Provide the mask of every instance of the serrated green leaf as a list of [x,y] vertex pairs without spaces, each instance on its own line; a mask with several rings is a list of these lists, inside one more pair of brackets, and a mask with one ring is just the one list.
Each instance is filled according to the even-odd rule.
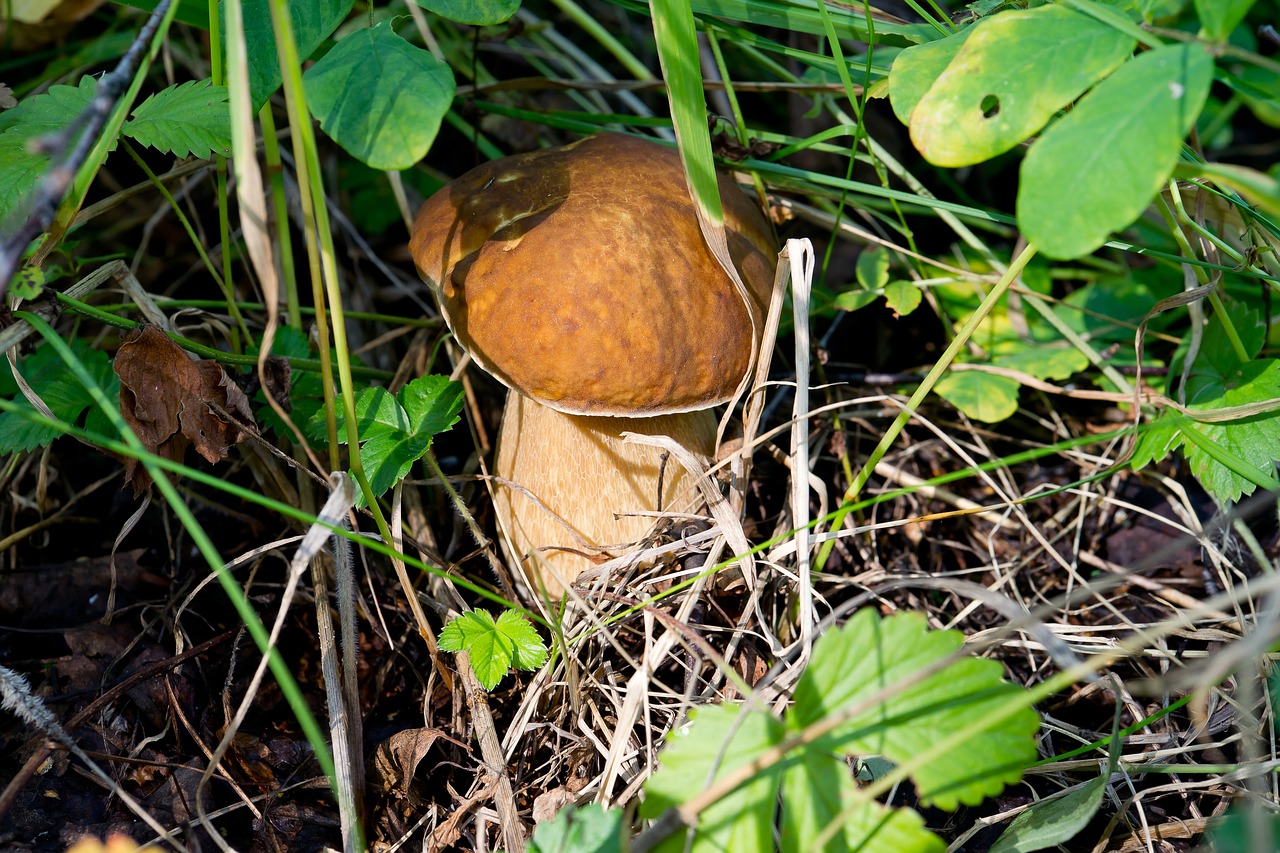
[[1067,843],[1086,827],[1100,806],[1107,783],[1107,776],[1100,776],[1072,789],[1060,796],[1038,802],[1017,816],[990,849],[990,853],[1028,853]]
[[1134,58],[1082,99],[1069,114],[1049,128],[1029,151],[1022,166],[1016,216],[1026,236],[1048,257],[1066,259],[1088,254],[1104,244],[1111,233],[1132,224],[1171,174],[1183,141],[1205,102],[1213,74],[1213,58],[1198,44],[1178,44],[1153,49]]
[[[907,678],[953,654],[964,642],[958,631],[928,631],[923,614],[901,614],[881,620],[872,610],[862,610],[837,631],[828,631],[814,647],[812,660],[794,689],[794,703],[785,716],[788,732],[798,732]],[[944,738],[996,718],[995,712],[1021,700],[1018,688],[1001,681],[1002,667],[995,661],[962,657],[851,718],[814,744],[814,748],[846,753],[882,755],[901,765]],[[964,749],[915,770],[912,775],[923,802],[952,811],[961,804],[974,805],[1021,778],[1021,770],[1034,760],[1038,717],[1030,708],[1020,707],[994,727],[974,733]]]
[[513,610],[505,610],[496,621],[496,628],[512,641],[513,649],[512,665],[518,669],[527,671],[539,669],[548,659],[548,650],[535,628],[523,614]]
[[[40,397],[58,420],[71,424],[76,423],[86,409],[93,406],[93,400],[68,367],[51,347],[45,346],[18,363],[19,370],[25,380]],[[0,412],[0,454],[29,451],[47,445],[63,433],[55,428],[33,424],[17,413]],[[109,357],[103,352],[93,349],[78,339],[70,341],[71,351],[85,366],[101,388],[110,396],[118,393],[118,379],[112,371]],[[16,385],[9,385],[13,390],[13,403],[21,409],[32,410],[30,403],[16,391]],[[14,382],[7,359],[0,368],[9,384]],[[105,434],[114,436],[114,429],[108,429]]]
[[452,428],[457,422],[464,403],[463,387],[460,383],[439,375],[428,375],[419,377],[407,384],[398,396],[415,431],[421,433],[439,434]]
[[1135,445],[1134,452],[1130,460],[1130,465],[1133,470],[1138,470],[1163,460],[1168,454],[1181,447],[1185,437],[1181,429],[1184,419],[1169,409],[1141,429]]
[[938,166],[955,167],[979,163],[1007,151],[1042,128],[1053,115],[1131,56],[1136,41],[1093,17],[1059,4],[1025,11],[1007,11],[979,22],[945,71],[919,101],[911,115],[910,130],[912,142],[928,161]]
[[[1188,418],[1181,423],[1184,451],[1193,473],[1200,482],[1221,505],[1229,505],[1250,494],[1258,487],[1280,491],[1280,482],[1276,476],[1276,463],[1280,456],[1280,412],[1273,411],[1236,420],[1221,422],[1198,422]],[[1189,408],[1194,412],[1249,404],[1280,397],[1280,361],[1273,359],[1257,359],[1241,365],[1230,374],[1219,377],[1216,382],[1210,374],[1200,374],[1194,387],[1188,385]]]
[[96,80],[85,75],[76,86],[54,85],[45,93],[24,99],[18,106],[0,113],[0,226],[8,225],[22,217],[24,204],[49,164],[48,156],[30,150],[29,143],[38,138],[63,131],[87,108],[96,89]]
[[895,58],[888,78],[890,102],[895,114],[904,125],[909,125],[915,107],[949,65],[974,29],[969,27],[943,39],[909,47],[901,51]]
[[470,661],[478,679],[486,690],[492,690],[512,666],[514,648],[513,643],[498,627],[492,616],[487,611],[473,610],[461,615],[444,627],[439,638],[440,647],[447,651],[465,651],[469,653]]
[[1202,28],[1202,34],[1213,40],[1224,42],[1234,29],[1238,26],[1256,0],[1195,0],[1196,9]]
[[986,423],[995,423],[1011,417],[1017,410],[1019,383],[1014,379],[980,371],[966,370],[946,373],[935,385],[935,392],[970,417]]
[[353,32],[303,74],[309,106],[327,134],[352,155],[373,168],[388,170],[406,169],[420,161],[429,150],[456,91],[452,71],[427,51],[412,45],[397,35],[388,23]]
[[511,18],[519,8],[521,0],[416,0],[418,5],[452,21],[477,26],[490,26],[500,24]]
[[882,290],[888,282],[889,258],[888,250],[878,246],[865,249],[859,254],[856,263],[856,277],[863,289],[874,291]]
[[530,853],[623,853],[623,813],[617,809],[605,809],[596,802],[584,806],[563,808],[551,821],[538,824],[530,842]]
[[181,158],[190,156],[207,159],[216,154],[227,156],[231,154],[230,121],[227,103],[228,94],[225,87],[213,86],[210,80],[182,82],[153,94],[133,111],[132,117],[123,127],[122,132],[142,144]]
[[900,317],[908,315],[918,307],[923,299],[920,289],[911,282],[903,280],[897,280],[886,285],[884,291],[887,306]]
[[[803,851],[817,850],[865,853],[939,853],[947,847],[940,838],[927,830],[920,815],[909,808],[890,809],[872,800],[857,797],[854,780],[843,757],[817,748],[802,751],[795,761],[787,762],[783,783],[783,802],[780,849]],[[819,847],[819,837],[834,820],[844,820],[842,831],[835,834],[827,845]]]
[[[413,428],[408,416],[400,402],[383,387],[365,388],[357,398],[354,406],[359,437],[362,442],[380,435],[412,432]],[[338,415],[338,439],[340,443],[350,443],[344,413],[340,408]]]
[[[282,81],[270,8],[271,0],[242,0],[246,51],[251,60],[249,64],[250,94],[255,114],[280,86]],[[325,40],[330,37],[351,11],[355,0],[289,0],[288,6],[299,57],[305,62]],[[220,16],[225,17],[221,0],[219,6]]]
[[[652,820],[668,808],[681,805],[710,785],[729,771],[751,761],[783,738],[783,725],[768,713],[756,710],[744,712],[739,705],[725,704],[693,708],[688,724],[670,733],[660,757],[660,767],[645,783],[646,798],[640,805],[640,816]],[[686,846],[686,833],[674,833],[657,846],[659,853],[726,851],[741,853],[772,851],[773,812],[782,773],[775,764],[702,812],[691,848]]]

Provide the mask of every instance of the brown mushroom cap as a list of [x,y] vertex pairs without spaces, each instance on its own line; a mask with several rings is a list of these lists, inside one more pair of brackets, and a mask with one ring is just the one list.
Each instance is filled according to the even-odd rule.
[[461,176],[426,200],[416,218],[409,247],[421,276],[436,290],[451,329],[483,368],[517,392],[568,414],[629,416],[675,413],[708,407],[729,399],[750,366],[753,313],[757,332],[772,283],[776,253],[770,229],[756,206],[728,178],[720,177],[729,250],[752,296],[751,313],[704,243],[676,151],[625,134],[603,133],[562,147],[490,161]]

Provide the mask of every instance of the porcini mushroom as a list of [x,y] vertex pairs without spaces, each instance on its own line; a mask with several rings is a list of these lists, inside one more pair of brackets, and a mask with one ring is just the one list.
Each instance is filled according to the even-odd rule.
[[556,597],[586,568],[647,534],[657,508],[670,509],[674,496],[695,494],[690,477],[674,462],[666,467],[659,496],[661,450],[622,441],[622,432],[667,435],[704,459],[714,451],[715,421],[711,408],[730,399],[747,371],[772,282],[776,253],[772,233],[757,206],[725,176],[720,179],[729,251],[750,293],[748,306],[705,244],[676,151],[636,137],[604,132],[565,146],[495,160],[475,168],[435,193],[417,213],[409,246],[420,274],[436,294],[450,327],[478,365],[510,388],[492,470],[497,518],[530,586]]

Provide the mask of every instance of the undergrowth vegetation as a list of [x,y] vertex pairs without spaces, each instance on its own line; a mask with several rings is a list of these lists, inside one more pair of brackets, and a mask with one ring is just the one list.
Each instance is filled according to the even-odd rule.
[[[6,297],[0,377],[0,700],[1,847],[63,851],[83,837],[119,834],[166,849],[666,851],[1280,850],[1276,733],[1280,450],[1280,359],[1274,294],[1280,282],[1280,11],[1271,0],[885,0],[867,5],[776,0],[133,0],[0,0],[0,285]],[[461,343],[420,278],[407,244],[420,203],[477,164],[609,131],[640,135],[678,150],[703,239],[731,267],[717,168],[763,207],[779,242],[778,274],[747,375],[722,417],[715,456],[662,459],[690,469],[704,501],[688,514],[657,503],[606,509],[653,519],[647,537],[601,549],[563,598],[547,596],[502,531],[491,467],[506,390]],[[576,329],[565,351],[602,346]],[[509,304],[515,336],[527,305]]]

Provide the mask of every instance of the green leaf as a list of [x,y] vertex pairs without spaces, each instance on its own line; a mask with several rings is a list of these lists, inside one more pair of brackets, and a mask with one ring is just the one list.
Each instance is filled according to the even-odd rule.
[[1011,378],[973,370],[946,373],[935,385],[935,392],[970,417],[986,423],[995,423],[1011,417],[1017,410],[1019,383]]
[[418,5],[443,17],[461,23],[479,26],[489,26],[503,23],[512,17],[519,8],[521,0],[416,0]]
[[1202,27],[1202,35],[1219,42],[1225,42],[1230,34],[1244,18],[1250,8],[1254,4],[1254,0],[1196,0],[1195,5]]
[[833,305],[838,309],[851,312],[855,311],[874,303],[881,295],[875,291],[856,289],[841,292],[833,299]]
[[1232,806],[1222,821],[1211,828],[1208,835],[1210,845],[1207,849],[1213,853],[1255,853],[1280,849],[1280,817],[1273,813],[1259,810],[1259,813],[1250,814],[1249,810],[1259,807],[1245,801]]
[[885,285],[884,294],[888,306],[898,317],[907,316],[921,304],[922,296],[920,289],[911,282],[903,280],[898,280]]
[[968,27],[946,38],[906,48],[895,57],[889,76],[889,97],[894,113],[904,125],[909,125],[912,113],[917,105],[952,61],[974,28]]
[[890,260],[888,251],[881,247],[874,247],[863,250],[858,256],[856,263],[856,272],[857,280],[865,290],[880,291],[888,284],[888,273]]
[[561,810],[553,820],[537,825],[530,843],[530,853],[623,853],[623,813],[617,809],[605,809],[596,802],[580,807],[568,807]]
[[27,98],[13,108],[0,113],[0,227],[21,217],[25,200],[37,184],[49,163],[47,155],[31,151],[29,143],[41,137],[60,132],[75,120],[89,105],[96,87],[96,79],[85,75],[76,86],[54,85],[45,93]]
[[[86,410],[94,405],[92,398],[70,369],[51,347],[45,346],[18,363],[19,372],[50,409],[56,419],[74,425]],[[62,434],[57,428],[34,424],[16,413],[0,412],[0,454],[29,451],[47,445]],[[101,388],[110,396],[118,393],[118,379],[112,371],[109,357],[103,352],[93,349],[77,338],[70,341],[71,351],[85,366]],[[14,405],[31,412],[33,407],[17,390],[9,364],[6,359],[0,368],[7,390],[13,397]]]
[[17,269],[9,285],[9,291],[14,298],[28,301],[37,298],[44,289],[46,283],[44,270],[37,266],[28,266]]
[[991,363],[995,366],[1003,367],[1029,374],[1039,379],[1062,381],[1085,369],[1090,365],[1086,355],[1070,345],[1063,344],[1049,345],[1037,343],[1023,346],[1014,351],[1003,353],[992,358]]
[[[1280,412],[1274,411],[1226,422],[1198,422],[1188,418],[1181,423],[1184,452],[1195,476],[1220,504],[1225,506],[1253,493],[1257,487],[1280,490],[1280,481],[1276,477],[1276,463],[1280,456]],[[1195,402],[1188,408],[1198,411],[1249,404],[1280,397],[1280,359],[1257,359],[1241,365],[1230,374],[1214,377],[1207,373],[1199,374],[1196,384],[1188,383],[1188,399]]]
[[[1022,769],[1034,759],[1038,716],[1028,707],[1018,707],[997,723],[997,714],[1022,701],[1021,690],[1001,681],[1002,667],[995,661],[963,657],[868,707],[814,743],[813,749],[844,753],[882,755],[900,765],[949,736],[973,730],[964,748],[916,769],[912,775],[924,803],[952,811],[962,804],[974,805],[1020,779]],[[929,631],[922,613],[899,614],[882,620],[870,609],[860,611],[839,629],[827,632],[814,647],[812,659],[793,691],[794,703],[786,715],[787,731],[794,734],[917,674],[956,652],[965,639],[959,631]]]
[[1103,244],[1112,232],[1132,224],[1170,176],[1183,141],[1203,106],[1213,75],[1213,59],[1197,44],[1158,47],[1135,58],[1098,86],[1032,146],[1022,166],[1016,216],[1028,239],[1049,257],[1065,259],[1088,254]]
[[[368,388],[361,393],[355,403],[357,426],[361,443],[361,458],[375,498],[407,475],[413,463],[427,452],[435,435],[452,427],[457,421],[462,405],[461,383],[451,382],[445,377],[428,375],[412,380],[395,398],[383,388]],[[338,409],[338,441],[349,444],[344,410]],[[317,425],[318,417],[313,417],[310,427],[313,433],[324,425]]]
[[1050,5],[1027,11],[1008,11],[981,21],[940,77],[917,104],[911,115],[911,140],[929,162],[939,166],[956,167],[978,163],[1007,151],[1039,130],[1058,111],[1119,66],[1132,52],[1136,41],[1095,18],[1062,5]]
[[230,125],[226,87],[214,87],[208,79],[177,84],[152,95],[133,111],[132,118],[124,125],[122,132],[142,144],[181,158],[192,156],[208,160],[215,153],[226,156],[231,153]]
[[[660,758],[660,767],[645,783],[646,796],[640,807],[641,818],[654,819],[667,809],[683,804],[735,768],[748,763],[783,739],[783,725],[771,715],[760,710],[746,711],[734,703],[693,708],[688,724],[669,733]],[[680,831],[668,837],[655,849],[660,853],[726,851],[745,853],[772,851],[773,813],[781,776],[781,769],[775,764],[701,812],[692,848],[686,847],[686,834]]]
[[[242,0],[246,49],[247,54],[251,59],[249,66],[250,94],[255,114],[280,86],[282,81],[273,26],[270,11],[271,0]],[[354,0],[289,0],[288,7],[300,59],[306,61],[346,18],[354,4]],[[226,17],[219,2],[220,16]]]
[[[783,783],[783,802],[780,849],[801,851],[816,850],[855,850],[859,853],[940,853],[947,847],[940,838],[927,830],[920,815],[909,808],[891,809],[858,794],[847,764],[842,756],[815,749],[806,749],[801,752],[797,760],[787,763]],[[819,848],[819,836],[834,820],[844,820],[843,832],[836,834],[834,842]]]
[[529,671],[538,669],[546,662],[548,655],[547,647],[530,621],[522,614],[513,610],[507,610],[500,614],[496,622],[497,629],[513,642],[513,664],[517,669]]
[[1103,775],[1073,788],[1062,795],[1036,803],[1017,816],[990,849],[990,853],[1028,853],[1067,843],[1086,827],[1100,806],[1107,784],[1107,777]]
[[487,611],[472,610],[457,617],[443,628],[439,638],[440,648],[447,651],[467,651],[478,679],[486,690],[492,690],[513,665],[521,669],[536,669],[546,662],[547,651],[544,643],[525,617],[514,611],[504,611],[496,621]]
[[[1246,167],[1233,164],[1215,163],[1196,163],[1186,170],[1196,175],[1207,178],[1225,187],[1235,190],[1263,211],[1273,215],[1280,215],[1280,181],[1274,176]],[[1184,171],[1179,166],[1179,172]]]
[[373,168],[388,170],[406,169],[420,161],[429,150],[456,91],[452,71],[427,51],[407,43],[386,22],[350,34],[303,75],[309,106],[327,134],[352,155]]

